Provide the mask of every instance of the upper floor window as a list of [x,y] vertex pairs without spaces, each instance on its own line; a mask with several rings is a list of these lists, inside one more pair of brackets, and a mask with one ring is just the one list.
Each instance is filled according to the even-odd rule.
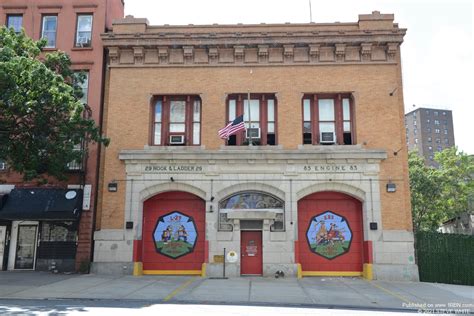
[[439,112],[437,111],[435,111],[433,112],[435,116],[438,116],[439,114]]
[[349,95],[305,95],[303,99],[303,144],[316,144],[329,145],[333,144],[348,145],[355,143],[354,136],[354,114],[352,102]]
[[78,81],[77,80],[77,85],[81,88],[82,92],[81,102],[84,104],[88,104],[88,95],[89,77],[89,72],[88,70],[79,71],[84,75],[84,80],[82,83]]
[[89,14],[82,14],[77,16],[76,37],[75,47],[89,47],[91,46],[92,36],[92,30],[93,16]]
[[440,123],[439,120],[434,120],[434,124],[437,125],[441,124]]
[[277,145],[277,121],[276,117],[277,113],[276,108],[277,104],[276,99],[274,94],[250,94],[250,103],[247,94],[231,94],[227,100],[227,117],[226,124],[231,122],[236,118],[242,115],[245,123],[246,130],[230,136],[227,141],[227,145],[248,145],[250,142],[254,145]]
[[430,111],[428,110],[426,110],[426,115],[430,115]]
[[427,141],[430,142],[432,142],[432,137],[428,137]]
[[428,119],[426,121],[428,125],[430,123],[430,119]]
[[1,171],[5,171],[7,170],[7,166],[6,162],[0,159],[0,173]]
[[413,122],[413,125],[417,126],[415,125],[417,125],[417,121],[415,119]]
[[153,108],[153,128],[152,145],[169,145],[173,146],[180,145],[200,145],[201,125],[201,99],[197,96],[157,96]]
[[446,114],[445,110],[444,112],[443,110],[442,115],[445,116]]
[[42,19],[42,32],[41,37],[47,39],[46,49],[47,48],[55,48],[56,46],[57,21],[57,16],[53,15],[49,16],[44,15]]
[[435,133],[438,134],[440,133],[440,130],[439,129],[435,129]]
[[20,33],[22,28],[22,22],[23,16],[20,14],[13,14],[11,15],[7,15],[7,27],[9,28],[13,28],[15,32]]

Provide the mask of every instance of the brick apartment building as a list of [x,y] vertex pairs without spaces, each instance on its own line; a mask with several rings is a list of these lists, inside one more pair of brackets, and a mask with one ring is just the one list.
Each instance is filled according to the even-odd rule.
[[[92,243],[98,174],[99,148],[94,144],[86,147],[83,163],[70,164],[70,176],[67,182],[50,182],[48,186],[38,188],[32,183],[24,183],[21,175],[12,172],[4,163],[0,163],[0,194],[4,194],[3,199],[6,203],[0,211],[0,269],[47,270],[55,266],[59,271],[72,271],[79,268],[86,269],[91,259]],[[112,27],[112,19],[123,18],[124,10],[123,0],[73,0],[69,1],[55,0],[2,0],[0,6],[0,24],[12,27],[19,32],[23,28],[28,36],[36,40],[45,37],[48,41],[44,53],[60,50],[65,52],[72,58],[72,69],[86,72],[88,78],[83,85],[84,101],[90,107],[92,117],[97,124],[101,123],[103,98],[104,50],[100,35]]]
[[[394,15],[375,13],[361,15],[354,23],[173,26],[150,26],[147,20],[130,16],[113,24],[113,32],[102,35],[103,44],[108,51],[104,116],[104,131],[111,141],[101,160],[101,178],[94,251],[93,271],[100,273],[149,274],[198,274],[212,276],[222,275],[224,250],[227,276],[254,275],[272,275],[279,270],[290,276],[332,275],[404,280],[418,280],[418,272],[414,257],[403,105],[400,48],[406,30],[394,23]],[[218,138],[218,130],[242,115],[248,129],[226,139]]]
[[453,122],[452,115],[452,111],[444,109],[428,108],[422,107],[405,114],[405,124],[408,150],[415,150],[422,156],[423,156],[427,164],[434,166],[437,164],[434,161],[434,153],[439,152],[447,148],[455,146]]

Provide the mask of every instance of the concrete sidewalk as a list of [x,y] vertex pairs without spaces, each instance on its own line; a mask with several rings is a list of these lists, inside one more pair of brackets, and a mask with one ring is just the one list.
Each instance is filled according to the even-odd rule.
[[141,300],[156,303],[176,303],[262,305],[303,306],[351,308],[362,309],[388,309],[408,311],[418,310],[431,311],[449,310],[463,313],[474,312],[474,287],[430,283],[369,281],[360,278],[342,277],[311,277],[300,279],[289,278],[279,279],[253,277],[228,279],[224,280],[185,276],[144,276],[140,277],[126,276],[82,275],[58,275],[40,272],[0,272],[0,299],[46,299]]

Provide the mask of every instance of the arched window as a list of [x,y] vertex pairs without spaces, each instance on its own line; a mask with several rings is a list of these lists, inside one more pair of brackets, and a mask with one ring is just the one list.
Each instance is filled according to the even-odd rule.
[[253,191],[249,191],[245,192],[240,192],[224,199],[219,204],[219,231],[233,231],[233,224],[231,220],[229,220],[227,215],[231,212],[237,210],[260,211],[270,211],[276,213],[276,217],[273,224],[271,226],[271,231],[284,231],[284,202],[280,199],[272,195],[266,193]]

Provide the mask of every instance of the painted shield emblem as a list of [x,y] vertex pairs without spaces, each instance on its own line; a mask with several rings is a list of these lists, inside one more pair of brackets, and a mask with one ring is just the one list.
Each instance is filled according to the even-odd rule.
[[345,217],[339,215],[328,210],[328,211],[315,216],[311,220],[306,235],[310,250],[316,254],[330,260],[346,253],[349,251],[352,239],[352,232],[348,222]]
[[153,237],[156,249],[157,252],[172,259],[176,259],[185,255],[193,252],[198,237],[196,226],[193,218],[175,210],[174,212],[159,217],[155,228],[153,232]]

